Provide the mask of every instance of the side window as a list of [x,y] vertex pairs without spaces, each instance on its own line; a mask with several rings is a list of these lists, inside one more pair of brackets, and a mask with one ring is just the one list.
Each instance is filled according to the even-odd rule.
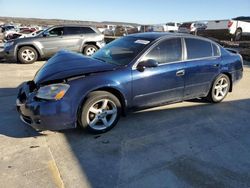
[[194,59],[208,57],[213,56],[212,51],[212,47],[210,42],[198,39],[188,38],[185,39],[187,51],[187,58],[190,59]]
[[86,34],[95,33],[95,32],[92,28],[88,27],[81,27],[81,32],[82,34]]
[[145,60],[149,59],[153,59],[157,61],[160,64],[172,62],[179,61],[183,60],[182,59],[182,48],[181,39],[179,38],[175,38],[173,39],[168,39],[162,42],[152,49],[143,59]]
[[218,46],[212,43],[213,51],[213,55],[216,56],[220,56],[220,51]]
[[49,31],[49,36],[59,36],[63,35],[63,28],[62,27],[59,27],[55,28]]
[[81,31],[79,27],[65,27],[64,31],[65,29],[65,35],[72,35],[81,34]]

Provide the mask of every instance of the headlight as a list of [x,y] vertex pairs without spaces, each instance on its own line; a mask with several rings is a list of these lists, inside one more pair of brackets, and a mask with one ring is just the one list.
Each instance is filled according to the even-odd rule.
[[4,48],[11,46],[14,44],[14,41],[10,42],[8,42],[4,44]]
[[43,99],[52,100],[59,100],[63,98],[70,86],[67,84],[52,84],[50,85],[44,86],[39,89],[36,95],[36,97]]

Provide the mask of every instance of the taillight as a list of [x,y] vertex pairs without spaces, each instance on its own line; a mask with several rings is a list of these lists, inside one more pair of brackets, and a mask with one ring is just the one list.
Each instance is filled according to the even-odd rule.
[[233,22],[232,21],[228,21],[228,28],[230,28],[233,24]]

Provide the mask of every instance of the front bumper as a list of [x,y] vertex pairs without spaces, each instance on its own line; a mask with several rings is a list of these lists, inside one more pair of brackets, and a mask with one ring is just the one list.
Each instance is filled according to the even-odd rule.
[[19,112],[20,117],[22,121],[31,126],[37,130],[60,130],[65,129],[72,128],[76,127],[75,119],[72,115],[71,105],[69,100],[64,99],[57,101],[50,101],[37,99],[35,96],[35,91],[32,91],[30,82],[26,82],[23,86],[19,91],[16,102],[17,111]]
[[17,60],[16,56],[15,55],[14,50],[9,50],[5,49],[1,52],[4,59],[11,62],[16,62]]

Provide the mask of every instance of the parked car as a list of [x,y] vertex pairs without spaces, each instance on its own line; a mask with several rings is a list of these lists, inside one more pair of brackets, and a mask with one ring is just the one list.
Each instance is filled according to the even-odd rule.
[[205,30],[207,27],[206,23],[200,22],[195,22],[191,24],[190,29],[190,33],[195,34],[199,31],[201,30]]
[[114,31],[114,36],[124,36],[129,34],[138,33],[138,29],[136,27],[130,26],[124,26],[120,25],[122,26],[116,26],[115,30]]
[[196,33],[197,35],[209,38],[213,38],[217,40],[230,40],[231,38],[230,33],[229,35],[228,25],[228,21],[230,20],[210,20],[212,21],[207,21],[206,27],[207,26],[205,30],[198,30]]
[[181,24],[180,23],[172,22],[168,22],[170,23],[166,23],[164,26],[164,31],[171,32],[177,32],[179,27]]
[[187,23],[183,23],[179,26],[178,31],[180,33],[190,33],[191,29],[192,22],[185,22]]
[[65,49],[73,51],[82,53],[85,55],[89,56],[96,52],[97,50],[105,45],[104,36],[95,28],[88,26],[54,26],[42,32],[34,37],[30,38],[22,38],[10,41],[5,44],[4,50],[6,58],[10,58],[16,61],[17,60],[22,63],[26,64],[35,62],[38,59],[46,58],[52,56],[61,49]]
[[19,91],[17,98],[17,109],[23,121],[36,129],[42,130],[47,129],[54,130],[72,128],[78,125],[86,129],[95,133],[100,133],[108,131],[115,126],[118,121],[121,114],[125,114],[128,109],[141,109],[174,102],[178,102],[189,99],[204,97],[210,101],[216,103],[220,103],[233,88],[235,81],[240,80],[243,72],[243,64],[241,56],[237,54],[231,53],[213,41],[200,37],[189,35],[173,33],[161,33],[144,33],[129,35],[116,40],[108,44],[90,57],[83,56],[79,54],[62,51],[53,56],[36,74],[33,80],[24,84]]
[[139,30],[138,28],[139,32],[152,32],[153,30],[153,25],[143,25],[139,26]]
[[244,36],[250,36],[250,17],[236,17],[238,18],[233,18],[233,19],[228,21],[228,25],[229,33],[233,36],[236,41],[241,39],[243,35]]

